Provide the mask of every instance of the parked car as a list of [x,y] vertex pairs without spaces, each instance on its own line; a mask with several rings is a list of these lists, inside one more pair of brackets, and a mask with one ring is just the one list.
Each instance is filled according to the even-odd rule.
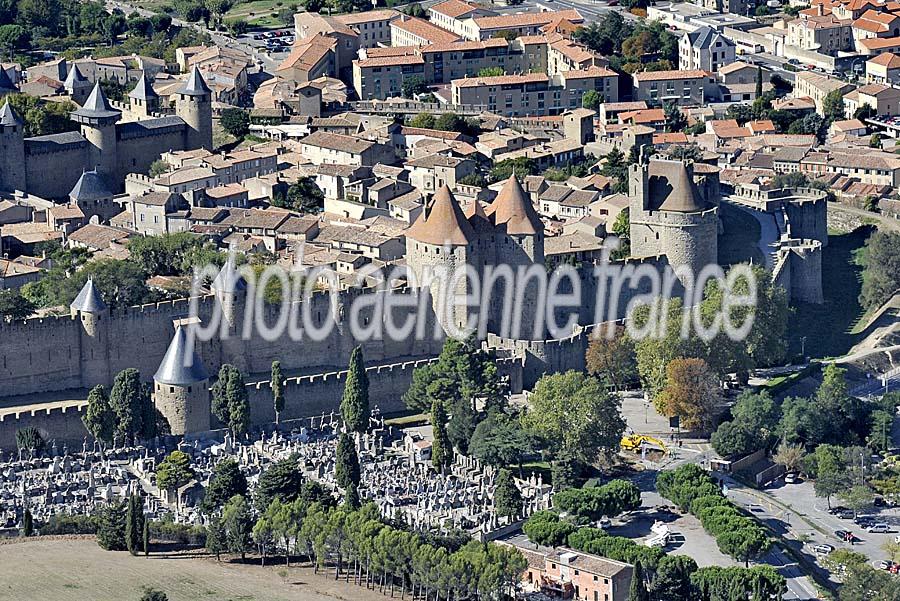
[[887,533],[891,532],[889,525],[885,523],[876,523],[866,528],[866,531],[870,533]]
[[873,499],[873,505],[877,507],[885,507],[887,504],[884,498],[880,496],[875,496]]
[[838,518],[843,519],[854,519],[855,515],[853,511],[849,510],[845,510],[836,514]]
[[900,535],[898,535],[894,537],[894,542],[898,544],[900,544]]
[[818,544],[813,547],[813,551],[818,555],[827,555],[833,551],[834,551],[834,547],[830,545],[826,544]]
[[800,481],[799,475],[795,473],[789,473],[785,475],[784,480],[785,484],[794,484]]
[[878,569],[884,570],[888,570],[893,566],[892,562],[891,562],[883,560],[876,562],[875,567]]
[[848,511],[848,508],[843,506],[837,506],[830,508],[828,511],[830,514],[835,515],[839,513],[844,511]]

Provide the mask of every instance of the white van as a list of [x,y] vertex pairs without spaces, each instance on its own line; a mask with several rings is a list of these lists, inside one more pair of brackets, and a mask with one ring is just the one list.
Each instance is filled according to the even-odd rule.
[[891,531],[889,526],[885,523],[876,523],[866,529],[868,533],[887,533]]

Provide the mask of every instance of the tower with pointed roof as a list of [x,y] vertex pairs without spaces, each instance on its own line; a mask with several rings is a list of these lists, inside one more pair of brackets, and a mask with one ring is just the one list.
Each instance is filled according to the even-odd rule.
[[[449,321],[458,328],[464,325],[473,311],[478,311],[481,334],[490,333],[532,339],[544,337],[544,328],[534,320],[537,310],[537,284],[523,282],[522,302],[513,307],[506,298],[516,293],[517,278],[521,272],[536,265],[542,268],[544,261],[544,232],[543,223],[517,178],[513,176],[505,183],[494,202],[485,208],[476,199],[463,212],[449,189],[445,185],[406,233],[407,245],[406,259],[408,267],[421,283],[429,273],[444,273],[443,280],[457,284],[452,290],[444,291],[443,297],[466,295],[475,290],[459,272],[468,265],[474,270],[481,282],[478,292],[483,295],[483,286],[491,285],[490,301],[486,307],[455,306],[451,311],[437,294],[441,286],[439,282],[432,282],[430,288],[440,323],[446,327]],[[510,280],[499,277],[486,277],[489,271],[496,274],[508,267],[514,277]]]
[[189,327],[176,322],[175,334],[161,363],[154,377],[154,402],[156,407],[167,420],[173,435],[181,435],[208,431],[210,427],[210,416],[209,375],[201,360],[191,344]]
[[128,95],[131,111],[133,113],[141,118],[147,118],[158,111],[159,107],[159,96],[153,88],[145,73],[143,71],[134,88]]
[[121,112],[111,106],[98,82],[94,87],[84,104],[71,114],[71,118],[81,125],[81,132],[89,145],[89,158],[92,167],[102,174],[115,177],[118,173],[118,162],[116,124],[121,117]]
[[0,109],[0,189],[9,190],[26,190],[26,172],[24,134],[24,122],[16,113],[7,100]]
[[202,148],[212,151],[212,93],[201,74],[197,66],[194,66],[188,78],[183,86],[177,90],[175,103],[176,107],[176,114],[183,119],[187,126],[185,133],[185,148],[191,149]]
[[83,76],[76,63],[71,63],[70,67],[63,85],[67,93],[77,105],[82,106],[92,90],[92,84]]
[[707,264],[717,263],[718,207],[720,199],[711,197],[716,194],[717,186],[697,185],[692,161],[652,159],[646,164],[634,164],[629,168],[630,226],[631,256],[642,258],[664,255],[672,267],[688,266],[695,278]]
[[81,363],[80,367],[82,387],[90,387],[99,384],[109,385],[110,381],[108,326],[109,318],[109,309],[101,297],[92,279],[88,279],[70,306],[71,317],[79,322],[79,342]]

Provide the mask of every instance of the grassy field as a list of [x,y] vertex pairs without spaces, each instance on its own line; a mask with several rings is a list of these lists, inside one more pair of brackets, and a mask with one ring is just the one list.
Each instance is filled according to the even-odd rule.
[[292,2],[285,2],[281,0],[256,0],[249,2],[236,4],[225,14],[225,20],[238,19],[245,19],[251,27],[290,27],[279,20],[277,13],[284,8],[288,8],[295,4]]
[[720,211],[724,233],[718,237],[718,254],[720,265],[733,265],[739,263],[752,261],[757,265],[764,264],[764,257],[758,246],[761,234],[761,225],[750,213],[723,202],[720,206]]
[[261,566],[222,562],[199,554],[152,554],[148,557],[132,557],[126,552],[108,552],[99,548],[94,540],[48,537],[0,545],[0,601],[138,601],[145,585],[163,591],[171,601],[382,601],[384,596],[353,584],[333,580],[333,570],[328,577],[322,574],[314,575],[311,568],[301,567],[286,569],[284,565]]
[[854,331],[858,323],[866,316],[858,301],[862,278],[863,260],[861,249],[873,229],[867,226],[851,232],[829,236],[829,245],[823,250],[822,279],[825,303],[821,305],[799,304],[789,320],[790,344],[790,354],[798,354],[801,350],[801,337],[806,337],[806,354],[814,358],[830,357],[843,355],[859,340]]

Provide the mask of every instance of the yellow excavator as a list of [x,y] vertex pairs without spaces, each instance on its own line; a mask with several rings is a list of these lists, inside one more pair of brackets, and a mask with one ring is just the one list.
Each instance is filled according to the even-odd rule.
[[658,449],[665,453],[668,450],[662,440],[651,436],[636,433],[630,435],[624,436],[621,441],[621,448],[626,451],[640,452],[643,446]]

